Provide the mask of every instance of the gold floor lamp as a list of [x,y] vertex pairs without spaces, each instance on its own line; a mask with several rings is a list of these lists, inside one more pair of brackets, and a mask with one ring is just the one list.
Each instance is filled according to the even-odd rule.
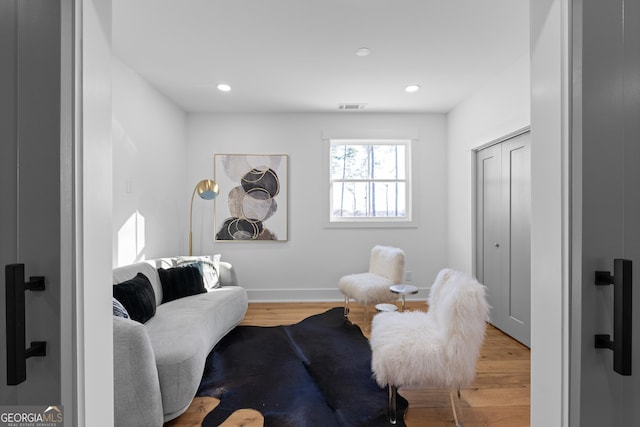
[[200,181],[195,187],[192,195],[190,209],[190,220],[189,243],[189,255],[192,256],[192,221],[193,203],[196,191],[200,198],[206,200],[210,200],[214,199],[218,196],[219,192],[218,184],[214,181],[209,179],[205,179]]

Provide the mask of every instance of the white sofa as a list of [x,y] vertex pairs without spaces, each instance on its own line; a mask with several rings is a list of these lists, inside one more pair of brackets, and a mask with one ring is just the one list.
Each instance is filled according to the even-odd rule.
[[156,314],[143,324],[130,319],[114,316],[114,376],[115,426],[159,426],[183,413],[189,406],[198,388],[203,372],[206,358],[216,343],[243,319],[247,309],[248,301],[246,290],[237,285],[237,279],[231,264],[220,261],[218,274],[221,286],[204,293],[188,296],[164,303],[158,268],[168,269],[176,266],[177,258],[163,258],[120,267],[113,270],[113,285],[129,280],[141,272],[148,277],[154,290],[156,302]]

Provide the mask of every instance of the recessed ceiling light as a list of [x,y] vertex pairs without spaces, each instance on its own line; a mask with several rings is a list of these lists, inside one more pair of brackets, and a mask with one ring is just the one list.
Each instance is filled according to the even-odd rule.
[[356,54],[357,56],[364,57],[369,55],[371,50],[365,47],[363,47],[358,49],[357,48]]
[[231,90],[231,86],[227,84],[223,83],[217,85],[217,89],[224,92],[227,92]]
[[413,84],[405,87],[405,91],[410,93],[415,92],[417,92],[420,88],[420,86],[415,84]]

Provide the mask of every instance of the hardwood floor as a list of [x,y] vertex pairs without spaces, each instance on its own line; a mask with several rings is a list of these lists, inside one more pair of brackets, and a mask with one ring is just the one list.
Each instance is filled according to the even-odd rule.
[[[462,391],[462,409],[461,420],[466,427],[494,426],[499,427],[529,427],[530,401],[530,353],[529,349],[493,327],[489,326],[478,364],[476,379],[472,387]],[[408,427],[438,426],[453,426],[453,420],[448,391],[417,388],[404,388],[399,391],[409,402],[409,409],[405,417],[405,421]],[[251,303],[242,324],[247,325],[272,326],[295,323],[311,315],[320,313],[342,304],[335,302],[329,303]],[[183,427],[200,426],[204,416],[218,404],[217,398],[196,398],[185,413],[165,425],[165,427]],[[262,416],[256,411],[247,410],[237,412],[221,426],[226,427],[259,427],[263,425]],[[352,303],[349,319],[361,327],[365,335],[369,336],[370,320],[365,323],[363,307],[356,303]],[[423,302],[407,302],[407,310],[425,310],[427,305]],[[369,317],[376,312],[370,309]]]

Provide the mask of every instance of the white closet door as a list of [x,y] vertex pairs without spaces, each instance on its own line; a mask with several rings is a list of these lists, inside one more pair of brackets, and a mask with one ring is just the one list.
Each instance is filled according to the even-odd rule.
[[526,345],[530,345],[530,145],[530,134],[527,132],[479,151],[477,157],[476,193],[477,197],[477,219],[476,274],[481,282],[487,286],[489,303],[492,307],[491,316],[492,324]]

